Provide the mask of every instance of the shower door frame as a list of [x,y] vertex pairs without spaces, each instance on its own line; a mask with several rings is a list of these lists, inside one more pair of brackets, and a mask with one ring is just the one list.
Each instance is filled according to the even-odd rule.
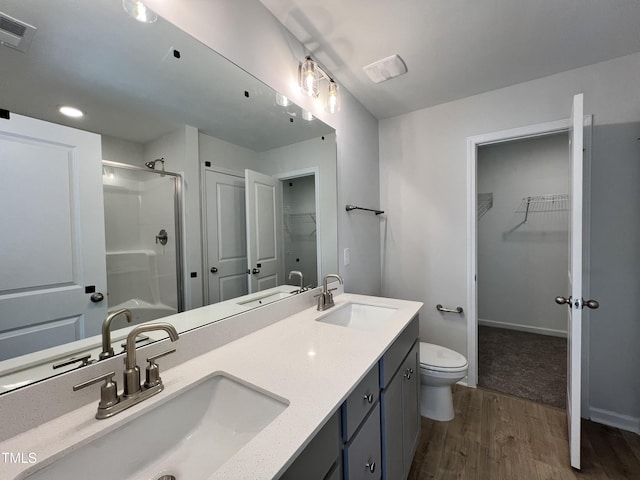
[[174,226],[176,233],[175,245],[176,251],[176,277],[177,299],[177,309],[178,313],[183,312],[185,308],[184,271],[183,265],[186,265],[184,257],[183,242],[183,178],[181,174],[168,171],[150,169],[128,164],[106,160],[102,160],[102,166],[105,166],[171,177],[174,179]]

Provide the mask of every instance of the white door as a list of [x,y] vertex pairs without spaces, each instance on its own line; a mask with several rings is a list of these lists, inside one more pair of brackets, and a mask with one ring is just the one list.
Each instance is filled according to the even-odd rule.
[[96,294],[106,292],[105,239],[101,159],[101,140],[99,135],[13,114],[10,120],[0,120],[0,170],[3,176],[0,217],[0,360],[17,356],[100,333],[101,325],[107,314],[107,301]]
[[568,329],[567,408],[567,416],[571,466],[580,470],[581,400],[582,330],[582,270],[583,260],[582,256],[583,184],[583,94],[574,95],[572,113],[570,119],[570,140],[571,162],[570,186],[571,206],[569,236],[569,270],[568,274],[570,298],[565,300],[568,306]]
[[205,196],[206,254],[207,262],[205,274],[208,282],[208,304],[215,303],[248,294],[247,275],[247,257],[245,207],[245,182],[242,176],[217,172],[206,168],[204,172],[205,184]]
[[282,201],[280,189],[280,182],[275,178],[250,170],[245,170],[247,227],[248,267],[251,273],[249,277],[249,292],[251,293],[274,287],[284,283],[284,265],[281,236],[282,228]]

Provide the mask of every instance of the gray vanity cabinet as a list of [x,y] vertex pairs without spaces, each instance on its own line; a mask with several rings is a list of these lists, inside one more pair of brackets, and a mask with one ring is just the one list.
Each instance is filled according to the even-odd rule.
[[377,363],[365,376],[342,405],[342,435],[344,443],[343,454],[344,476],[345,480],[363,480],[367,479],[376,480],[381,478],[381,434],[379,396],[380,392],[379,383],[379,367]]
[[419,397],[420,393],[419,364],[419,322],[417,314],[380,360],[381,410],[382,466],[382,478],[388,480],[400,480],[407,477],[420,433]]
[[381,394],[382,416],[383,462],[383,479],[398,480],[407,478],[419,436],[420,430],[419,395],[419,343],[415,342],[402,364]]
[[323,480],[327,479],[338,480],[342,478],[342,471],[340,454],[341,450],[341,434],[340,411],[338,410],[322,428],[311,441],[294,462],[280,478],[282,480]]
[[381,473],[381,439],[380,416],[380,405],[377,401],[370,414],[363,423],[361,427],[351,440],[345,445],[343,455],[345,479],[350,480],[377,480],[382,478]]
[[419,393],[419,325],[417,314],[376,364],[367,373],[338,410],[283,475],[281,479],[330,480],[400,480],[407,477],[420,433]]

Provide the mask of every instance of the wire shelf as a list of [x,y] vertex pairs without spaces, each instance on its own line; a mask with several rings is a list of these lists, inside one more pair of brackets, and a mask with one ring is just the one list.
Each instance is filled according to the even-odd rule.
[[526,216],[531,213],[540,213],[564,211],[568,211],[569,207],[569,193],[563,193],[559,194],[550,194],[524,197],[515,213],[525,213]]
[[478,193],[477,196],[477,219],[480,220],[493,206],[493,193]]

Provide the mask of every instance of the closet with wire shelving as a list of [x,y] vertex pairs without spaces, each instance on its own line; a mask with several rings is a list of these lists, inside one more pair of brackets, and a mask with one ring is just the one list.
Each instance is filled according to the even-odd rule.
[[[508,372],[526,370],[525,361],[529,349],[537,349],[538,367],[542,362],[539,357],[545,347],[545,338],[554,338],[556,342],[566,336],[566,310],[557,308],[554,297],[567,289],[569,201],[569,151],[567,133],[545,136],[479,147],[477,166],[477,229],[477,256],[479,385],[492,385],[490,376],[483,379],[483,368],[494,373],[505,371],[496,384],[510,384]],[[561,404],[563,400],[560,382],[555,392],[544,392],[545,388],[538,385],[550,385],[555,381],[545,380],[540,384],[534,379],[505,393],[519,394],[533,400],[548,393],[554,399],[543,403]],[[559,361],[548,354],[543,362],[550,362],[542,371],[561,372],[567,357],[561,356],[563,365],[554,365]],[[502,341],[490,345],[491,352],[483,351],[483,335],[487,338],[499,330]],[[529,344],[525,341],[516,351],[509,351],[509,345],[516,345],[516,337],[526,333],[531,335]],[[527,376],[524,372],[520,377],[512,380],[516,383]],[[491,365],[485,361],[490,356]]]

